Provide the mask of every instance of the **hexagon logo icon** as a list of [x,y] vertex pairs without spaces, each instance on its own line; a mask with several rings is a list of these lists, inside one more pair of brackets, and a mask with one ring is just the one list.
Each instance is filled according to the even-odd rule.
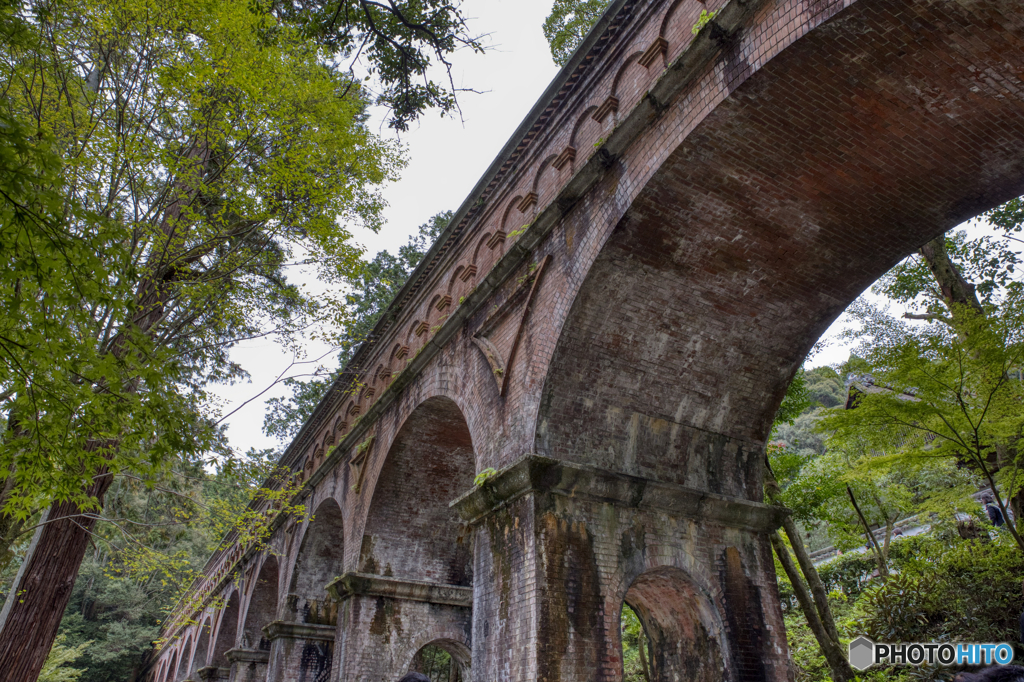
[[862,671],[874,664],[874,643],[862,635],[849,643],[848,654],[850,665],[857,670]]

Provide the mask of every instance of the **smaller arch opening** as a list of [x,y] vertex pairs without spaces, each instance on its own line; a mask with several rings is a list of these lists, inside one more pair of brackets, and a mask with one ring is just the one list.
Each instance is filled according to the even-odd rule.
[[[714,606],[683,571],[673,568],[659,568],[645,572],[635,580],[625,595],[620,622],[622,626],[622,655],[625,682],[666,682],[683,679],[695,682],[720,682],[729,678],[726,661],[724,632]],[[629,669],[625,667],[627,655],[635,652],[636,664]],[[636,620],[627,633],[626,625],[633,616]],[[647,678],[642,674],[646,663]]]
[[207,619],[197,630],[192,661],[190,668],[189,678],[196,679],[198,670],[207,666],[207,659],[208,647],[210,636],[210,623]]
[[289,618],[300,622],[323,625],[335,625],[337,620],[337,604],[328,598],[325,587],[333,578],[343,573],[344,542],[343,517],[339,504],[332,498],[328,498],[317,506],[302,539],[292,574],[288,594]]
[[187,638],[180,650],[180,657],[178,661],[177,670],[175,676],[175,682],[182,682],[188,677],[189,669],[189,662],[191,658],[191,652],[193,648],[193,642]]
[[169,662],[164,671],[162,682],[173,682],[176,669],[178,656],[177,652],[173,652],[171,656]]
[[653,659],[650,639],[645,630],[639,617],[630,605],[624,602],[622,608],[620,620],[620,633],[622,646],[623,682],[649,682],[654,679],[652,664]]
[[423,674],[432,682],[468,682],[470,678],[470,652],[466,646],[453,640],[439,639],[424,646],[416,653],[408,672],[417,672]]
[[230,663],[226,656],[226,652],[235,647],[236,643],[239,612],[239,599],[238,590],[233,590],[220,620],[216,642],[210,664],[220,668],[230,668]]
[[333,653],[333,642],[307,642],[302,651],[300,662],[300,672],[298,682],[328,682],[332,665]]
[[265,638],[262,628],[275,619],[276,615],[278,599],[278,559],[274,556],[270,556],[263,564],[255,584],[245,618],[245,626],[243,632],[243,644],[245,648],[264,650],[270,650],[270,641]]

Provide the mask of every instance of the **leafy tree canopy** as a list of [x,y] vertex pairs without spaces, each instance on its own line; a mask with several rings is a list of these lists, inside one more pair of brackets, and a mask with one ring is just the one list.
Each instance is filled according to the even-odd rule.
[[543,25],[543,32],[549,43],[553,59],[558,66],[564,66],[611,3],[611,0],[555,0],[552,10]]

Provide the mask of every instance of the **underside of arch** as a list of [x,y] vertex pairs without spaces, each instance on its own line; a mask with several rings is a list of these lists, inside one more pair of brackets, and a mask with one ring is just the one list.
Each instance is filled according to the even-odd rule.
[[[544,389],[535,447],[542,454],[751,499],[760,498],[760,448],[788,382],[814,341],[856,296],[896,262],[929,239],[1024,191],[1024,27],[1012,1],[860,0],[806,35],[751,75],[674,150],[618,222],[586,277],[561,332]],[[984,33],[986,41],[966,41],[962,35]],[[726,68],[752,69],[739,62]]]
[[343,572],[344,546],[343,519],[340,505],[332,498],[328,498],[316,507],[311,521],[303,536],[297,558],[293,568],[288,594],[289,607],[299,622],[309,622],[323,620],[317,614],[323,613],[329,606],[326,587],[331,580]]
[[377,479],[366,523],[360,557],[360,571],[367,573],[424,580],[451,585],[468,586],[472,584],[472,560],[470,543],[456,513],[448,507],[449,503],[472,486],[475,469],[472,441],[466,421],[457,405],[449,398],[435,397],[425,401],[408,417],[391,446]]

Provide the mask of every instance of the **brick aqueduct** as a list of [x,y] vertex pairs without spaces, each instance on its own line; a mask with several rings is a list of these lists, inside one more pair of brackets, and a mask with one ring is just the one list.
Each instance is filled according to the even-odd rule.
[[[449,651],[463,680],[574,682],[622,679],[619,617],[624,601],[637,611],[652,642],[656,680],[784,680],[792,678],[767,532],[780,522],[761,502],[763,443],[787,382],[822,331],[874,279],[926,240],[1024,191],[1024,5],[1018,0],[617,0],[543,96],[424,260],[383,321],[283,456],[302,488],[311,518],[281,520],[263,551],[227,543],[211,558],[190,602],[167,621],[164,644],[148,670],[150,681],[213,680],[289,682],[392,682],[416,666],[427,644]],[[702,10],[715,11],[713,20],[693,35]],[[498,473],[475,487],[474,476],[489,468]]]

